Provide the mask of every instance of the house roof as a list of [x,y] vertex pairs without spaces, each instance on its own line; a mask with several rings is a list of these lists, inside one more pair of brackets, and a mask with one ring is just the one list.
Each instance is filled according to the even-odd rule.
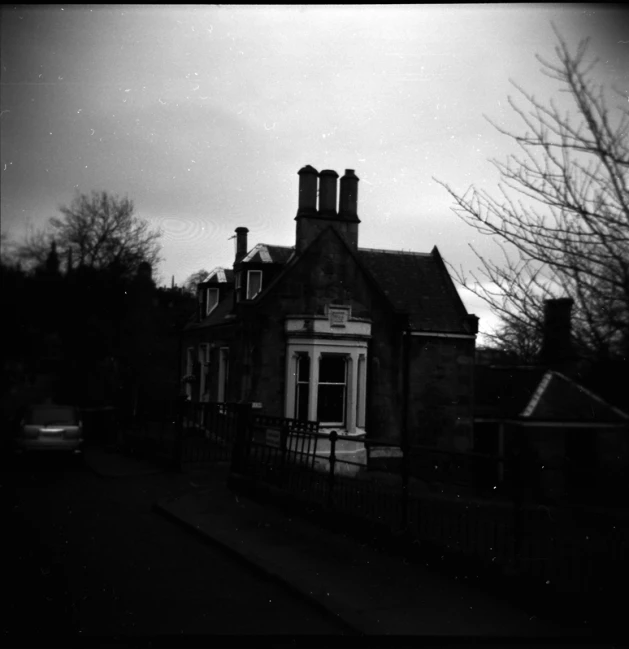
[[216,267],[209,273],[207,277],[204,281],[199,283],[199,286],[203,287],[207,284],[226,283],[233,283],[234,279],[234,274],[232,269],[225,268],[221,267]]
[[482,417],[504,419],[516,418],[527,406],[545,374],[545,368],[531,367],[496,366],[475,366],[475,405],[474,412],[476,417]]
[[286,263],[294,251],[294,248],[285,246],[279,246],[264,244],[257,244],[242,260],[243,263],[251,262],[276,263],[282,264]]
[[629,422],[629,416],[606,402],[604,400],[566,376],[556,371],[547,371],[538,389],[522,414],[525,418],[539,420],[558,420],[567,421],[613,423]]
[[436,248],[431,253],[419,253],[358,248],[358,258],[371,274],[397,311],[409,313],[411,328],[425,331],[456,332],[463,332],[463,319],[467,313]]
[[[457,332],[468,333],[463,324],[467,312],[453,284],[450,276],[436,247],[431,252],[425,253],[363,248],[353,251],[348,247],[350,252],[389,301],[395,311],[409,315],[409,326],[416,330],[452,333]],[[285,265],[295,257],[295,247],[258,244],[240,261],[244,263],[271,263]],[[207,319],[200,322],[199,326],[208,325]],[[230,272],[228,281],[233,281],[233,273]],[[271,289],[272,284],[266,287],[264,294]]]
[[563,374],[540,367],[475,366],[475,418],[516,419],[524,421],[575,423],[629,423],[629,416]]

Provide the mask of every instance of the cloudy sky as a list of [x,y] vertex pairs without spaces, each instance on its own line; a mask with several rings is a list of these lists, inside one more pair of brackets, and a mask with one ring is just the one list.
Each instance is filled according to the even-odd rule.
[[[446,260],[469,271],[478,266],[468,244],[491,256],[493,245],[459,220],[451,211],[452,201],[433,176],[462,191],[472,184],[488,189],[495,187],[498,175],[487,159],[513,153],[512,143],[485,121],[484,114],[505,127],[519,126],[507,103],[511,78],[541,98],[557,96],[557,84],[540,74],[536,53],[552,60],[555,43],[552,22],[573,47],[584,37],[591,37],[591,55],[599,57],[598,79],[625,92],[629,86],[629,21],[621,9],[595,5],[461,5],[284,7],[280,6],[60,6],[2,8],[1,60],[1,191],[2,231],[18,241],[31,228],[39,228],[78,192],[101,189],[133,198],[138,214],[163,230],[163,262],[155,274],[162,284],[182,283],[193,271],[231,265],[235,249],[229,239],[237,226],[248,226],[250,247],[257,243],[294,244],[299,169],[308,163],[318,169],[354,169],[359,177],[360,246],[426,252],[436,244]],[[480,315],[482,330],[494,324],[483,303],[462,292],[467,309]]]

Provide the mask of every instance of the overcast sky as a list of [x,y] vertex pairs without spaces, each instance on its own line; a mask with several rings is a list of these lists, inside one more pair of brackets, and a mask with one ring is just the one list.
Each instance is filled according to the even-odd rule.
[[[447,261],[471,271],[478,265],[468,243],[491,255],[493,244],[457,219],[447,192],[432,179],[436,177],[463,191],[471,184],[492,190],[499,177],[487,159],[513,153],[512,143],[489,125],[483,115],[507,127],[519,125],[507,102],[511,78],[541,98],[557,96],[557,84],[540,74],[536,53],[552,60],[555,43],[551,22],[574,47],[582,37],[591,37],[591,54],[602,59],[597,71],[599,79],[626,92],[629,86],[629,21],[622,9],[597,5],[469,5],[283,7],[279,6],[46,6],[40,9],[2,7],[1,133],[2,231],[19,240],[29,228],[39,228],[79,191],[104,190],[133,198],[138,214],[163,230],[163,262],[155,274],[160,283],[182,282],[196,269],[232,265],[235,247],[229,239],[238,225],[250,228],[249,243],[294,244],[299,169],[308,163],[320,170],[353,168],[359,177],[360,246],[428,252],[435,244]],[[482,330],[494,324],[483,303],[462,291],[467,308],[481,317]]]

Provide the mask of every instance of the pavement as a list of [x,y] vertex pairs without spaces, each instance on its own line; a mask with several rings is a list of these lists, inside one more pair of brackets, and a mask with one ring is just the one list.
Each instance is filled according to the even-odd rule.
[[[154,510],[265,574],[281,582],[295,593],[344,623],[350,632],[369,635],[400,635],[482,637],[535,638],[535,645],[543,638],[587,637],[589,633],[583,626],[568,628],[529,614],[505,600],[457,579],[438,574],[422,565],[387,555],[348,536],[325,529],[304,518],[290,516],[272,505],[255,502],[234,493],[225,485],[229,467],[225,465],[188,475],[189,489],[182,495],[155,502]],[[115,478],[145,474],[152,465],[115,453],[91,448],[85,455],[86,465],[103,477]],[[152,467],[153,472],[165,470]]]

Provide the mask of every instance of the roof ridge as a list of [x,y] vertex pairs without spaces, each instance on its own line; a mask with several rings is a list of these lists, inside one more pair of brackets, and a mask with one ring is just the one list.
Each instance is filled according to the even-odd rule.
[[433,253],[424,253],[411,251],[399,250],[378,249],[370,248],[362,248],[358,248],[358,253],[363,252],[376,252],[390,254],[404,255],[408,255],[426,257],[430,257]]

